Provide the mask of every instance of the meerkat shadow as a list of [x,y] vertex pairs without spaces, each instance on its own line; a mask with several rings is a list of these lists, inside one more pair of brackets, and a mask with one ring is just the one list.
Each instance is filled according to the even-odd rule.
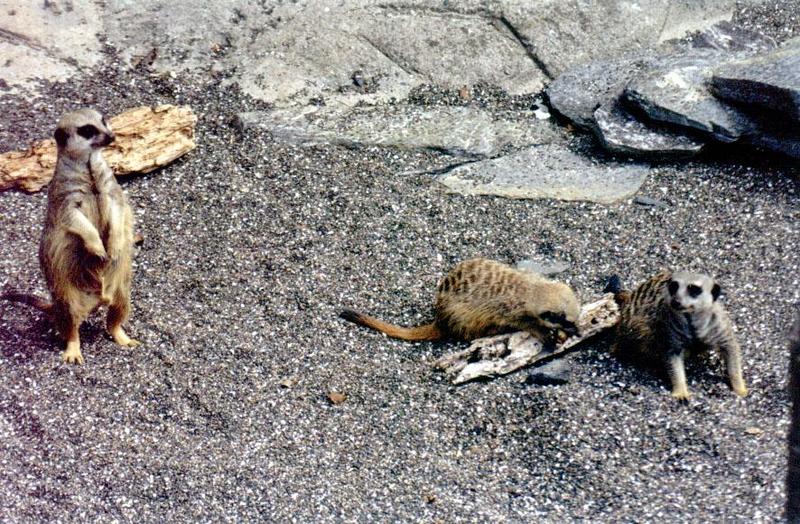
[[[57,332],[54,324],[49,314],[38,311],[28,314],[21,312],[12,312],[13,306],[0,307],[0,355],[8,361],[19,363],[28,361],[38,353],[50,353],[58,357],[64,349],[65,341]],[[95,312],[92,316],[81,324],[79,330],[82,349],[97,345],[97,341],[108,337],[103,326],[104,316],[96,317],[99,313]]]
[[61,340],[57,335],[47,314],[40,312],[27,315],[20,313],[12,312],[13,307],[0,307],[0,355],[9,362],[17,362],[27,361],[37,353],[46,352],[57,354],[60,350]]

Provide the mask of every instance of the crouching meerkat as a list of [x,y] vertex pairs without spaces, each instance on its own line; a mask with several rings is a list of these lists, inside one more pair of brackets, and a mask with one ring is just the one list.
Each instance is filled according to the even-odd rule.
[[58,150],[55,174],[48,187],[48,202],[45,222],[39,248],[39,261],[53,301],[12,293],[4,296],[8,299],[24,302],[49,312],[59,334],[67,343],[61,358],[66,362],[82,364],[84,360],[80,349],[79,326],[99,305],[108,305],[107,330],[117,344],[132,347],[140,343],[128,337],[122,326],[130,314],[130,293],[132,273],[133,216],[126,198],[100,151],[116,138],[104,117],[96,111],[87,108],[62,115],[54,135]]
[[729,316],[719,300],[721,288],[710,276],[696,273],[663,271],[641,284],[632,292],[620,290],[619,278],[613,277],[605,290],[613,292],[621,308],[621,317],[616,329],[616,339],[611,353],[622,358],[630,358],[666,370],[672,387],[672,397],[684,401],[690,397],[685,373],[684,358],[695,350],[712,349],[718,352],[724,361],[731,387],[738,396],[745,396],[748,392],[742,375],[740,347],[735,337]]
[[431,323],[415,327],[400,327],[352,310],[344,310],[339,314],[344,319],[382,332],[392,337],[411,341],[453,339],[468,341],[481,337],[516,330],[526,331],[547,345],[562,341],[578,332],[576,325],[580,311],[579,302],[571,288],[565,284],[547,279],[531,271],[519,270],[492,260],[477,258],[458,263],[445,277],[438,286],[434,302],[435,318]]

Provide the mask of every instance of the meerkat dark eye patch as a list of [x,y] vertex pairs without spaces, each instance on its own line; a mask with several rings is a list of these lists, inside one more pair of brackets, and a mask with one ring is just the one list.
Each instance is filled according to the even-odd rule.
[[719,297],[721,293],[721,289],[720,285],[715,283],[712,288],[712,296],[714,301],[716,301]]
[[687,286],[687,291],[690,296],[694,298],[698,297],[702,292],[702,288],[701,287],[696,285],[691,284]]
[[58,146],[60,147],[64,147],[68,140],[68,133],[63,129],[59,128],[54,132],[54,137]]
[[99,131],[95,126],[89,124],[82,126],[77,129],[77,133],[82,137],[86,139],[89,139],[97,135]]
[[677,292],[679,288],[679,283],[675,281],[670,281],[668,284],[668,290],[670,294],[671,295],[675,295]]

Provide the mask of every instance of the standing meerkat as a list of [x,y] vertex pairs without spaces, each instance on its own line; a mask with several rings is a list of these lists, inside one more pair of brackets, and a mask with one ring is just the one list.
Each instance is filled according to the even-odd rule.
[[565,284],[549,280],[531,271],[519,270],[498,262],[480,258],[460,262],[447,274],[438,287],[434,303],[435,319],[429,324],[409,328],[392,325],[367,315],[350,310],[344,310],[339,314],[344,319],[382,332],[392,337],[410,341],[427,340],[433,341],[451,338],[464,341],[514,330],[526,331],[549,346],[577,334],[576,324],[580,311],[579,302],[571,288]]
[[45,222],[39,249],[39,260],[52,299],[50,303],[40,298],[8,293],[5,298],[26,303],[50,312],[60,336],[66,341],[66,348],[62,355],[64,362],[82,364],[84,360],[80,349],[79,326],[98,305],[108,305],[107,329],[115,342],[123,346],[137,346],[139,342],[128,337],[122,327],[130,312],[130,292],[132,273],[133,215],[126,197],[102,155],[102,149],[114,140],[114,135],[103,115],[91,109],[83,109],[62,115],[54,135],[58,149],[56,169],[48,188],[48,203]]
[[683,401],[690,397],[685,374],[684,358],[694,350],[710,348],[718,352],[725,362],[731,387],[738,396],[747,395],[747,388],[742,376],[740,347],[735,337],[730,319],[725,309],[718,300],[721,290],[720,286],[709,276],[695,273],[663,271],[643,283],[633,292],[621,291],[618,278],[612,278],[605,290],[614,292],[622,310],[616,331],[617,338],[611,353],[619,357],[636,359],[660,367],[665,367],[671,383],[673,397]]

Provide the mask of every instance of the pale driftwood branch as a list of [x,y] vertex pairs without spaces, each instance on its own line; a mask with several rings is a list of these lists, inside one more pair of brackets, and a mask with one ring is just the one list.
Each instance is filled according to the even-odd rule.
[[[189,106],[162,105],[155,107],[138,107],[125,112],[110,119],[110,124],[117,137],[116,141],[104,150],[105,159],[117,176],[135,173],[146,173],[165,165],[195,148],[194,131],[197,118]],[[38,191],[48,183],[54,172],[57,150],[53,139],[37,141],[28,150],[10,152],[0,155],[0,190],[15,188],[30,192]]]
[[507,374],[543,359],[563,353],[603,330],[615,325],[619,319],[619,309],[613,298],[613,294],[606,294],[597,301],[583,306],[578,322],[578,326],[581,333],[580,337],[573,337],[558,345],[554,351],[545,351],[542,343],[525,332],[517,332],[474,340],[469,348],[460,352],[443,356],[435,362],[434,366],[448,374],[454,384],[459,384],[482,377],[494,377]]

